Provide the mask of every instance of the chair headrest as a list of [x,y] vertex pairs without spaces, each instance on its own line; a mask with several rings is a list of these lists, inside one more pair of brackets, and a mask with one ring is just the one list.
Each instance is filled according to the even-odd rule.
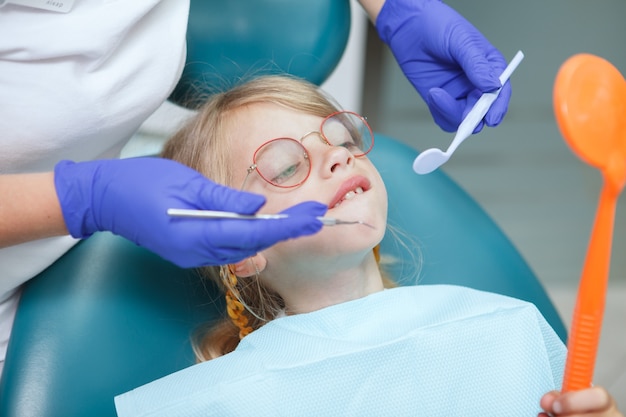
[[327,0],[283,2],[268,0],[231,0],[227,1],[191,1],[187,35],[187,60],[181,79],[169,99],[176,104],[193,109],[200,105],[202,96],[231,87],[241,80],[247,80],[255,76],[278,73],[287,73],[303,78],[318,85],[325,81],[339,62],[347,43],[350,30],[350,1]]

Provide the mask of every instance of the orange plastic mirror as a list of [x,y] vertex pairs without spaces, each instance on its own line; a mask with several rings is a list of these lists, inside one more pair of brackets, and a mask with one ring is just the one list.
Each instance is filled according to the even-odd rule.
[[580,282],[568,345],[568,353],[562,390],[567,391],[584,389],[591,386],[605,303],[609,272],[615,212],[619,195],[626,182],[626,82],[620,72],[608,61],[590,54],[579,54],[568,59],[559,70],[554,87],[553,102],[557,123],[564,138],[574,152],[584,161],[600,170],[604,179],[596,215]]

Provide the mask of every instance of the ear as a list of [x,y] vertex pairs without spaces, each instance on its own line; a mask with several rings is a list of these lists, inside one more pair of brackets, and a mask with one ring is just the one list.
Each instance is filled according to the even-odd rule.
[[233,265],[235,275],[239,277],[248,277],[256,275],[261,273],[265,268],[267,264],[266,258],[261,254],[256,255],[245,259]]

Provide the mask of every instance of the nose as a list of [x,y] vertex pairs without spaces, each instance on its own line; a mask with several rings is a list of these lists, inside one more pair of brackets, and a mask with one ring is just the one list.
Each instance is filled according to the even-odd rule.
[[316,159],[322,160],[321,171],[322,176],[327,177],[331,176],[338,170],[350,167],[354,165],[355,157],[347,148],[331,144],[320,132],[313,131],[306,134],[302,137],[301,141],[310,136],[315,135],[319,136],[319,143],[315,144],[309,144],[309,152],[316,154],[315,160]]
[[325,149],[323,157],[322,176],[329,177],[339,172],[344,169],[350,169],[354,164],[355,158],[351,152],[347,148],[340,146],[329,146]]

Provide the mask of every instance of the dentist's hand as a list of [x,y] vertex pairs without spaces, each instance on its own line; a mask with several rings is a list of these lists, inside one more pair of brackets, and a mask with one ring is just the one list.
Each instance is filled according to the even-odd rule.
[[[426,102],[436,123],[445,131],[455,131],[462,120],[483,92],[493,92],[501,86],[499,76],[507,65],[505,58],[483,35],[462,16],[439,0],[386,0],[376,20],[376,27],[380,37],[389,46],[405,75]],[[510,83],[507,82],[483,120],[489,126],[496,126],[501,122],[507,111],[511,93]],[[483,126],[482,121],[474,131],[479,132]]]
[[129,159],[80,162],[62,161],[55,166],[55,187],[66,225],[71,235],[78,238],[87,237],[97,231],[108,231],[120,235],[182,267],[235,263],[281,241],[318,232],[324,225],[315,217],[324,215],[328,207],[318,202],[306,202],[286,210],[292,217],[269,221],[213,220],[169,217],[166,212],[168,208],[232,211],[243,214],[253,214],[266,202],[263,196],[234,190],[211,182],[198,172],[174,161],[158,158],[133,158]]

